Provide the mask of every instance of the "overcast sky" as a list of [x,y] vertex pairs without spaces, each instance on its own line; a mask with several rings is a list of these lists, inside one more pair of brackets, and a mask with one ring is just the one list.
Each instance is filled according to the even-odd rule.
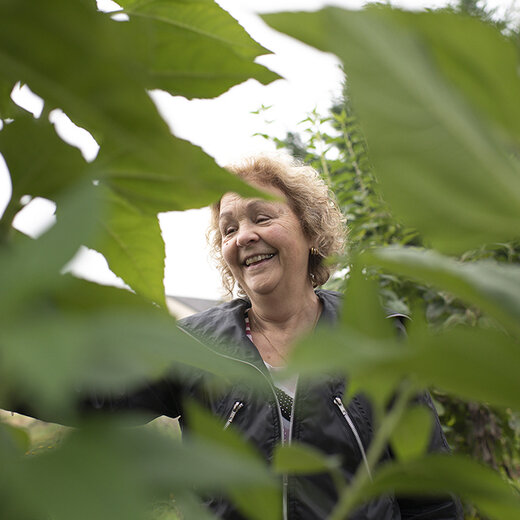
[[[324,3],[318,0],[218,0],[219,4],[231,13],[256,40],[274,53],[258,58],[258,62],[275,71],[285,79],[264,86],[252,80],[234,87],[215,100],[188,100],[161,92],[151,92],[160,112],[176,135],[198,144],[220,164],[224,165],[241,157],[272,148],[262,137],[252,137],[255,132],[264,132],[283,137],[287,131],[301,128],[298,124],[315,107],[324,112],[340,93],[342,76],[336,57],[319,52],[274,31],[265,25],[256,13],[289,10],[316,10]],[[221,296],[219,277],[208,258],[204,235],[208,219],[208,210],[192,210],[182,213],[174,212],[161,215],[160,221],[166,246],[165,288],[167,294],[217,299]],[[23,231],[35,235],[52,222],[53,203],[39,199],[28,204],[15,221],[15,225]],[[97,154],[97,144],[86,132],[79,129],[62,113],[56,112],[51,116],[58,132],[64,139],[80,147],[87,160],[92,160]],[[105,283],[115,283],[115,278],[109,271],[103,258],[93,252],[83,251],[76,260],[74,270],[77,274]],[[0,154],[0,213],[10,197],[9,178]],[[26,89],[14,93],[13,98],[39,115],[42,102],[30,96]],[[391,3],[409,8],[446,6],[446,0],[400,0]],[[339,1],[327,3],[354,9],[362,6],[364,2],[356,0]],[[504,9],[511,5],[511,0],[489,0],[487,5]],[[252,114],[262,106],[273,106],[263,115]],[[98,0],[98,4],[109,6],[110,1]]]

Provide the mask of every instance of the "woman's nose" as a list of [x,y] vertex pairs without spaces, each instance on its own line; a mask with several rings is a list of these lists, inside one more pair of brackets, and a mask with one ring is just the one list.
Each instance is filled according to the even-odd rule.
[[249,245],[259,239],[252,225],[246,224],[240,226],[240,227],[236,234],[236,242],[237,246],[242,247]]

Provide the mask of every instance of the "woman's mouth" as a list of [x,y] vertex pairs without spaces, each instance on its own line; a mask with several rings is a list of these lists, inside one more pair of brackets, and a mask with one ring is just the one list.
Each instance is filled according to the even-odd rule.
[[249,257],[244,261],[244,266],[248,267],[262,263],[270,259],[275,256],[275,253],[271,253],[267,254],[260,254]]

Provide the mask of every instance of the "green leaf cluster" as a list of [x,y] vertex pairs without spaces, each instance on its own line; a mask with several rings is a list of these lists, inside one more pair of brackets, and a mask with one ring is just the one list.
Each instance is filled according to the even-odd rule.
[[[331,285],[346,289],[343,326],[336,331],[321,331],[319,338],[304,340],[294,354],[291,370],[312,377],[322,370],[348,375],[352,393],[363,390],[378,404],[379,429],[367,458],[377,461],[377,449],[390,442],[399,461],[376,472],[372,483],[362,471],[344,492],[333,518],[344,518],[363,498],[395,488],[405,494],[450,489],[477,506],[481,513],[493,518],[513,518],[518,515],[517,497],[499,477],[462,458],[438,459],[424,454],[425,413],[422,408],[399,407],[399,396],[405,401],[407,390],[436,386],[440,413],[471,427],[459,417],[471,409],[494,421],[479,428],[490,430],[486,438],[496,444],[477,454],[507,479],[518,479],[517,376],[520,364],[518,318],[518,232],[520,172],[517,103],[519,92],[517,33],[473,16],[464,16],[452,9],[413,13],[376,5],[357,12],[328,7],[316,13],[283,13],[264,16],[269,25],[323,51],[335,53],[343,62],[347,83],[344,99],[325,118],[315,112],[308,117],[309,135],[290,134],[278,144],[311,161],[329,181],[350,223],[350,255],[344,262],[349,274]],[[390,341],[378,302],[378,291],[388,310],[405,313],[424,305],[429,323],[414,311],[405,341]],[[478,489],[501,489],[495,497]],[[470,439],[458,443],[471,453]],[[369,290],[368,273],[378,282]],[[451,422],[452,439],[460,432]],[[452,411],[466,401],[456,416]],[[446,399],[447,392],[460,400]]]
[[[241,496],[254,493],[257,502],[238,505],[252,518],[276,518],[279,509],[277,479],[257,453],[242,456],[243,441],[230,433],[220,434],[221,425],[213,419],[197,418],[193,438],[182,443],[151,430],[122,429],[119,420],[94,421],[77,415],[78,405],[85,395],[119,394],[161,377],[174,367],[181,379],[196,370],[206,372],[217,388],[235,377],[246,377],[254,384],[254,377],[182,333],[164,307],[164,247],[157,216],[161,212],[209,205],[230,189],[245,194],[257,193],[218,166],[201,149],[172,135],[151,99],[149,90],[158,89],[188,98],[217,96],[250,77],[265,84],[279,77],[254,61],[265,52],[226,11],[210,0],[188,1],[122,1],[118,19],[97,10],[95,0],[37,2],[8,0],[0,4],[0,151],[8,167],[13,194],[0,220],[0,405],[83,426],[49,449],[33,450],[23,427],[0,422],[0,517],[5,518],[63,518],[134,519],[180,511],[187,518],[211,518],[192,490]],[[82,245],[103,253],[112,271],[125,281],[132,291],[97,285],[61,273]],[[37,196],[56,202],[56,225],[34,240],[14,229],[13,220],[26,203]],[[101,148],[96,158],[88,163],[77,149],[61,141],[48,117],[54,109],[61,109],[75,123],[90,132]],[[10,95],[16,84],[25,84],[44,101],[43,114],[37,119],[15,104]]]

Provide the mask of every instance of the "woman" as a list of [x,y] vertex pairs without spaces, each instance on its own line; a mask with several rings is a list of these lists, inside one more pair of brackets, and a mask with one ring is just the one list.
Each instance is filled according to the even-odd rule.
[[[274,385],[270,375],[284,365],[297,337],[313,330],[318,323],[333,323],[337,320],[340,301],[338,293],[316,289],[329,278],[331,267],[323,262],[324,258],[340,252],[343,244],[344,230],[342,217],[325,184],[313,169],[280,159],[257,157],[230,169],[250,184],[271,193],[277,200],[245,199],[233,193],[225,194],[213,208],[211,232],[215,255],[219,261],[224,284],[230,293],[237,286],[241,297],[181,321],[180,327],[203,342],[224,350],[225,354],[254,366],[265,375],[272,395],[264,399],[240,384],[216,399],[204,397],[207,405],[225,421],[225,428],[232,424],[270,460],[276,443],[295,441],[306,443],[325,453],[342,457],[342,474],[348,482],[361,464],[366,463],[366,451],[372,436],[370,405],[363,397],[357,396],[349,403],[343,400],[345,381],[332,377],[319,384],[298,386],[295,379]],[[284,519],[326,519],[337,501],[334,483],[327,474],[309,477],[289,477],[284,482]],[[380,520],[405,518],[430,519],[462,519],[457,502],[451,499],[405,500],[386,495],[360,508],[351,518]],[[211,502],[212,509],[222,518],[241,518],[231,504],[222,499]],[[448,449],[437,418],[430,449],[444,451]],[[388,450],[382,458],[391,457]]]

